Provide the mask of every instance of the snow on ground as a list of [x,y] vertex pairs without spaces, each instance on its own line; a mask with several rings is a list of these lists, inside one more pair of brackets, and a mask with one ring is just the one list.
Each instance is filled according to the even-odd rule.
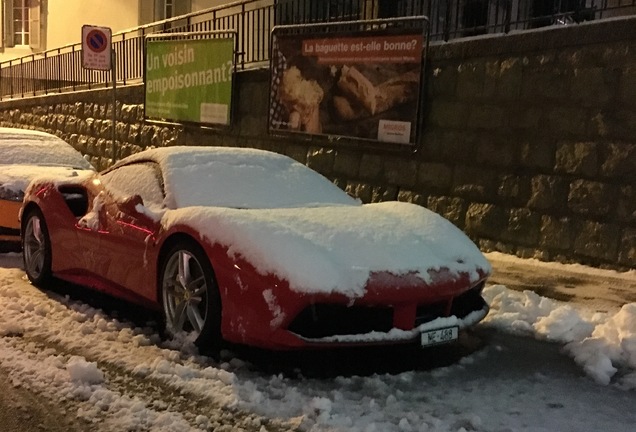
[[[427,370],[415,370],[392,374],[382,373],[369,376],[343,376],[319,379],[264,373],[230,354],[220,363],[199,355],[187,341],[163,342],[151,327],[139,327],[73,299],[33,288],[25,279],[16,254],[0,255],[0,367],[7,372],[13,385],[26,387],[54,400],[74,402],[77,412],[68,413],[94,423],[99,431],[144,430],[160,431],[215,430],[252,430],[260,432],[279,430],[384,432],[403,431],[632,431],[636,416],[636,304],[627,304],[619,310],[599,314],[571,303],[563,304],[530,292],[514,292],[499,284],[486,287],[485,296],[493,309],[478,329],[495,335],[487,345],[450,366]],[[571,367],[572,357],[579,368]]]

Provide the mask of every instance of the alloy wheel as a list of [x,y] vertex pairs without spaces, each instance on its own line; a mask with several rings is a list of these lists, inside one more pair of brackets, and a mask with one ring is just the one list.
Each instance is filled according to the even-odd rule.
[[42,218],[36,213],[32,213],[29,217],[26,223],[23,234],[23,250],[25,270],[30,280],[34,282],[42,280],[48,271],[47,266],[47,261],[49,252],[48,235]]
[[202,265],[194,254],[187,250],[182,249],[172,253],[167,261],[163,271],[162,286],[162,303],[167,329],[172,333],[187,332],[197,337],[201,334],[208,319],[208,281]]

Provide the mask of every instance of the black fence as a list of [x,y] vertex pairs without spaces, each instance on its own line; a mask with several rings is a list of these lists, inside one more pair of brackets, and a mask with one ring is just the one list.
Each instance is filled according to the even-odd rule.
[[[505,33],[555,25],[570,25],[586,21],[603,19],[623,15],[636,15],[636,0],[246,0],[196,12],[138,27],[131,30],[114,34],[112,48],[117,55],[115,78],[120,85],[142,82],[144,63],[144,39],[146,35],[162,32],[185,32],[235,30],[238,36],[237,68],[264,66],[269,59],[270,32],[275,25],[360,20],[424,15],[429,16],[430,41],[448,41],[452,39],[494,33]],[[0,99],[12,98],[109,86],[112,82],[112,72],[88,70],[82,67],[81,42],[0,63]]]

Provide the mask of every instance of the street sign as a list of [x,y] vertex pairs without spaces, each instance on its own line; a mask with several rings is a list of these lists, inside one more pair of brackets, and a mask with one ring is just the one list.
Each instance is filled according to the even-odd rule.
[[82,66],[87,69],[108,70],[112,70],[111,57],[111,45],[112,33],[110,28],[93,26],[85,24],[82,28]]
[[111,71],[112,83],[112,125],[111,129],[112,135],[112,146],[113,160],[117,160],[116,123],[116,108],[117,104],[116,91],[116,85],[117,81],[116,72],[116,58],[114,50],[112,50],[112,33],[110,28],[87,25],[83,25],[82,30],[82,66],[87,69]]

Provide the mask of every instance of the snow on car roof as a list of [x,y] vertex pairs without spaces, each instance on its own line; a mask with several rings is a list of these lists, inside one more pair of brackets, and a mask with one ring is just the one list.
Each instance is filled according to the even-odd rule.
[[324,177],[300,163],[286,156],[267,151],[249,148],[209,147],[197,147],[177,146],[144,151],[129,157],[127,161],[154,160],[161,165],[165,183],[166,200],[170,208],[181,208],[195,206],[211,206],[241,208],[275,208],[327,204],[359,205],[358,201],[350,197]]
[[63,166],[81,169],[92,169],[90,163],[84,159],[80,153],[62,139],[54,135],[39,131],[14,128],[0,128],[0,165],[21,165],[44,166]]

